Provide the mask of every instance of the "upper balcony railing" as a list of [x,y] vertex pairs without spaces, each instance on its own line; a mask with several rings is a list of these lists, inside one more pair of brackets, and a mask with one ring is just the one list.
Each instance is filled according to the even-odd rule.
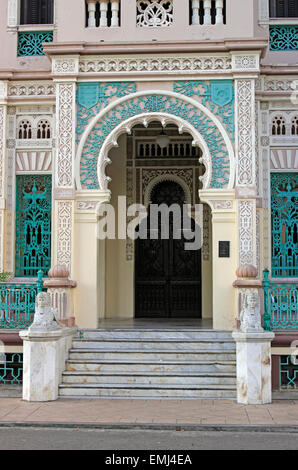
[[[173,24],[175,17],[175,10],[173,0],[136,0],[136,25],[139,27],[167,27]],[[120,14],[121,0],[86,0],[86,27],[116,27],[120,26]],[[189,16],[191,25],[209,25],[226,24],[226,0],[189,0]]]

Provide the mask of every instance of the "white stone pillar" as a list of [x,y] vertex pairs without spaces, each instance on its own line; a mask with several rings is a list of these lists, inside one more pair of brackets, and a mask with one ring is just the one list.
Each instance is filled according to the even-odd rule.
[[199,13],[200,1],[198,0],[192,0],[192,24],[195,25],[199,25],[200,23]]
[[103,27],[107,27],[107,16],[108,4],[108,0],[100,0],[100,26]]
[[111,3],[112,16],[111,21],[111,27],[118,27],[120,23],[119,18],[119,1],[121,0],[112,0]]
[[0,270],[4,270],[5,262],[5,258],[4,254],[5,248],[4,242],[5,238],[5,225],[6,193],[7,171],[7,147],[6,143],[7,131],[7,101],[8,85],[7,81],[0,81]]
[[216,0],[216,21],[215,19],[216,24],[223,24],[223,0]]
[[88,5],[88,27],[95,27],[96,25],[95,13],[96,11],[96,0],[89,0],[87,1]]
[[52,62],[52,71],[56,85],[56,124],[57,146],[55,164],[54,195],[54,217],[53,238],[54,242],[52,264],[57,265],[66,265],[69,270],[71,277],[73,276],[74,230],[74,210],[75,188],[74,175],[76,116],[76,83],[79,66],[79,56],[54,56]]
[[211,0],[204,0],[204,24],[211,24]]
[[246,332],[236,331],[231,334],[236,342],[237,372],[237,403],[254,405],[271,403],[272,399],[271,372],[271,342],[275,335],[270,332]]
[[23,341],[23,399],[27,401],[39,402],[56,400],[58,397],[58,389],[62,376],[69,349],[71,346],[73,336],[77,333],[77,328],[71,328],[63,327],[58,323],[56,310],[51,307],[51,299],[48,293],[42,292],[37,295],[34,321],[28,330],[22,331],[19,334]]

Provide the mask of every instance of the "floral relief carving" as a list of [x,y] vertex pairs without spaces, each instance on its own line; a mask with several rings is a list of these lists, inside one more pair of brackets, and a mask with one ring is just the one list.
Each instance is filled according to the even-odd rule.
[[237,128],[236,136],[238,147],[237,174],[237,185],[239,186],[254,185],[255,181],[254,169],[255,167],[254,157],[255,123],[255,110],[254,89],[253,80],[236,80],[237,108],[236,122]]
[[239,265],[241,266],[246,264],[255,265],[254,240],[254,236],[255,232],[254,227],[254,206],[252,201],[239,201],[239,215],[238,213],[239,220]]
[[173,0],[137,0],[137,26],[142,27],[165,27],[170,26],[173,22]]
[[72,249],[72,209],[73,205],[72,201],[58,201],[58,214],[57,219],[58,223],[57,232],[57,265],[65,265],[69,270],[71,269]]
[[91,57],[81,58],[79,64],[79,73],[129,73],[133,74],[137,72],[156,74],[154,73],[175,73],[180,71],[192,73],[196,71],[207,72],[213,72],[231,70],[231,58],[228,56],[201,56],[197,55],[185,56],[149,56],[139,55],[141,56],[127,57],[103,57],[97,58]]
[[74,84],[68,83],[62,84],[58,84],[58,123],[57,142],[58,149],[57,172],[57,185],[61,187],[71,187],[73,184],[73,170],[72,163],[73,165],[74,142],[74,123],[75,119],[74,112],[74,107],[75,93]]

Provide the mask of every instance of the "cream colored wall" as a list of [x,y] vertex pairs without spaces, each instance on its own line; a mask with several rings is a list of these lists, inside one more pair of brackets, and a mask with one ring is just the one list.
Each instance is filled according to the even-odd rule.
[[210,209],[209,232],[209,260],[204,260],[202,255],[202,318],[212,318],[213,314],[212,295],[212,258],[213,254],[212,245],[212,230],[211,211]]
[[[117,240],[117,223],[116,226],[116,240],[106,239],[106,282],[105,291],[106,295],[105,310],[105,314],[106,318],[134,318],[134,262],[126,260],[126,240]],[[118,140],[119,148],[110,150],[109,157],[113,163],[107,168],[107,174],[112,180],[109,186],[111,190],[111,203],[115,209],[116,217],[116,221],[118,218],[118,213],[117,209],[118,201],[118,196],[126,196],[126,135],[122,135]]]

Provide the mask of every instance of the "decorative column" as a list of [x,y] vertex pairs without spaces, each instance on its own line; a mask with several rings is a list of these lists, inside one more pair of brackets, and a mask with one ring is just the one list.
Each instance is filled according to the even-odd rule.
[[51,306],[50,294],[43,292],[37,295],[34,322],[28,330],[22,331],[19,334],[23,341],[23,400],[34,402],[55,401],[58,397],[58,389],[62,376],[69,350],[71,346],[73,336],[77,333],[77,328],[73,328],[61,327],[56,320],[56,311]]
[[200,23],[199,11],[200,5],[200,1],[198,0],[192,0],[192,25],[199,25]]
[[5,248],[4,244],[5,234],[5,220],[6,198],[6,173],[7,161],[6,156],[7,148],[6,144],[7,128],[7,101],[8,83],[5,81],[0,81],[0,271],[4,270],[4,254]]
[[233,190],[229,191],[221,189],[214,190],[210,189],[199,191],[200,201],[208,204],[212,211],[212,281],[213,329],[231,330],[234,325],[235,310],[236,310],[235,298],[232,285],[235,277],[235,271],[237,267],[237,223],[235,194]]
[[75,147],[76,111],[76,79],[78,72],[79,56],[53,56],[52,70],[56,87],[56,125],[57,145],[55,167],[54,194],[54,249],[53,264],[61,265],[65,265],[73,278],[74,228],[74,206],[75,194],[74,171]]
[[223,24],[223,0],[216,0],[216,21],[215,19],[216,24]]
[[111,19],[111,27],[118,27],[120,23],[119,14],[119,1],[121,0],[112,0],[111,3],[112,18]]
[[50,269],[48,274],[49,278],[44,281],[44,287],[47,288],[47,291],[51,298],[51,306],[57,310],[58,318],[61,324],[72,328],[75,324],[74,311],[73,297],[72,290],[77,286],[76,282],[69,279],[69,272],[65,265],[59,266],[59,265]]
[[204,0],[204,24],[211,24],[211,0]]
[[257,227],[256,206],[257,196],[256,145],[256,133],[255,112],[256,108],[255,101],[255,80],[259,72],[259,53],[232,53],[232,66],[235,78],[235,105],[236,146],[236,190],[238,222],[238,265],[250,264],[256,266],[257,264]]
[[237,402],[244,404],[264,404],[271,403],[272,399],[271,370],[271,342],[275,336],[274,333],[264,331],[261,324],[261,301],[260,290],[262,285],[260,281],[256,279],[257,274],[257,270],[254,266],[248,265],[238,267],[236,274],[238,278],[232,285],[239,289],[239,308],[240,314],[238,320],[238,324],[239,330],[235,330],[232,335],[236,342],[237,372]]
[[75,300],[75,316],[77,325],[81,328],[97,328],[99,318],[105,318],[105,240],[100,240],[98,236],[98,210],[100,205],[110,201],[110,191],[97,191],[84,190],[77,192],[77,197],[75,209],[75,230],[76,242],[79,249],[76,254],[75,265],[75,278],[78,284],[74,292]]
[[108,27],[107,20],[108,0],[100,0],[100,26],[103,27]]
[[88,27],[95,27],[96,25],[95,13],[96,11],[96,0],[87,0],[88,6]]

